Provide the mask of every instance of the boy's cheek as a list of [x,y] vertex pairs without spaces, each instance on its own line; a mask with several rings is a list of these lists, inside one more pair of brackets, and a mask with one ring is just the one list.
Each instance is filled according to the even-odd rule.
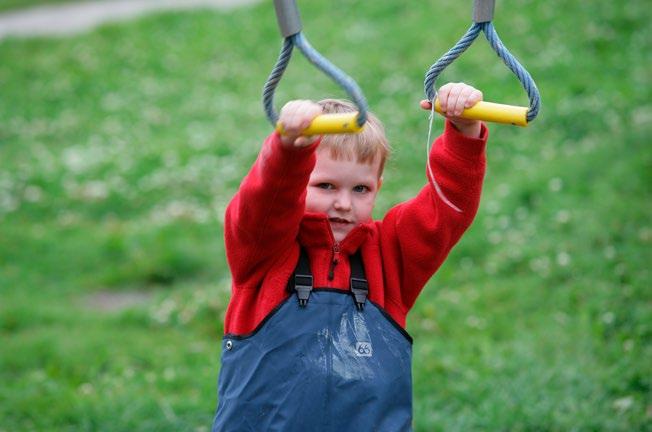
[[371,196],[369,199],[369,205],[372,211],[375,206],[375,205],[377,198],[377,192],[373,192],[375,193],[370,194]]
[[372,219],[372,215],[374,208],[376,199],[375,200],[375,196],[369,200],[362,205],[361,209],[360,220],[363,221],[369,221]]

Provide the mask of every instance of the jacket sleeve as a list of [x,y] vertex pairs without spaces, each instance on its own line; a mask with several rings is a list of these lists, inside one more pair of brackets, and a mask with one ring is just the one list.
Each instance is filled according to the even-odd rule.
[[316,160],[314,152],[318,142],[308,147],[296,149],[282,147],[278,133],[274,132],[265,141],[256,161],[242,182],[239,189],[227,207],[225,217],[225,244],[227,257],[235,286],[254,288],[259,286],[265,273],[274,262],[274,258],[281,252],[288,249],[295,241],[305,208],[306,187]]
[[472,222],[477,212],[486,165],[485,152],[488,130],[483,123],[480,138],[472,138],[462,134],[447,120],[444,133],[434,142],[429,158],[432,171],[444,197],[462,211],[457,211],[446,203],[436,190],[427,169],[428,182],[414,198],[396,206],[388,212],[381,225],[381,239],[385,272],[390,299],[401,307],[405,314],[409,311],[423,287],[443,262],[452,248]]

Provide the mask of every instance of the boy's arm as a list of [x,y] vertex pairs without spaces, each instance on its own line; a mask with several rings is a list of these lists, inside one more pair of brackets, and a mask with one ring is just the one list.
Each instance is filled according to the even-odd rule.
[[314,152],[319,140],[306,137],[299,137],[298,134],[312,118],[321,113],[321,108],[305,101],[295,101],[286,105],[282,110],[279,120],[284,123],[286,135],[282,136],[275,132],[266,139],[256,161],[242,182],[238,191],[226,209],[225,220],[225,242],[227,257],[234,282],[238,286],[257,287],[269,267],[280,254],[288,250],[296,238],[305,207],[306,187],[316,160]]
[[391,209],[382,222],[383,258],[389,287],[395,287],[394,294],[406,313],[411,308],[424,285],[440,266],[452,248],[470,225],[478,209],[485,170],[485,147],[488,134],[487,128],[482,123],[457,118],[469,97],[482,99],[481,93],[474,95],[466,89],[466,99],[461,106],[450,104],[444,133],[435,142],[429,156],[430,166],[443,195],[462,211],[457,211],[446,203],[437,192],[427,171],[428,183],[416,197]]

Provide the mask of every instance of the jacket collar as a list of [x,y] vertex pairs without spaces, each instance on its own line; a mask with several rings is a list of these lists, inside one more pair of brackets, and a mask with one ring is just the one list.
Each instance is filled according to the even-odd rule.
[[[303,218],[300,226],[299,235],[299,241],[301,245],[311,248],[322,248],[333,249],[336,243],[326,215],[318,213],[306,213]],[[373,221],[356,226],[339,244],[339,251],[349,255],[353,254],[372,233],[372,227]]]

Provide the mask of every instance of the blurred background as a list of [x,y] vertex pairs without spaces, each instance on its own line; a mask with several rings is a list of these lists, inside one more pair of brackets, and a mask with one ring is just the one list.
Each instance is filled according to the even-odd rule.
[[[223,210],[271,129],[261,107],[261,90],[282,45],[271,0],[225,9],[162,10],[69,35],[3,36],[0,47],[0,431],[208,431],[215,406],[222,323],[231,288],[222,239]],[[652,258],[652,113],[651,96],[652,14],[648,1],[498,0],[493,23],[506,46],[526,66],[541,90],[542,111],[528,128],[490,125],[487,180],[477,220],[424,291],[409,317],[408,329],[414,338],[414,427],[418,431],[652,431],[652,305],[650,265]],[[424,184],[428,114],[419,109],[424,71],[462,36],[471,23],[472,1],[299,0],[305,33],[315,47],[359,82],[373,111],[384,121],[394,151],[375,213],[378,218],[395,203],[412,196]],[[465,81],[481,89],[488,101],[528,105],[524,91],[481,36],[437,81]],[[294,98],[344,97],[343,92],[296,53],[277,92],[277,107]],[[0,0],[0,17],[55,1]],[[435,133],[442,131],[442,120],[435,120]]]

